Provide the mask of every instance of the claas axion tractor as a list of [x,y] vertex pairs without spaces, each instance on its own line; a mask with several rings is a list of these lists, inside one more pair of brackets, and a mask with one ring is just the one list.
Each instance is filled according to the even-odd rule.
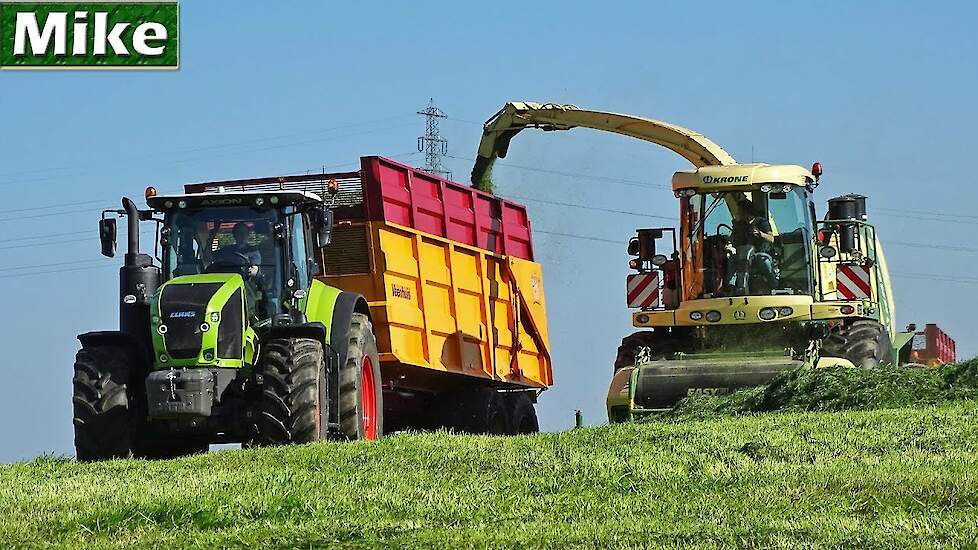
[[[533,259],[529,223],[524,207],[380,157],[362,157],[360,171],[193,184],[183,194],[163,196],[147,187],[144,211],[126,197],[121,210],[104,212],[99,225],[103,255],[115,256],[118,215],[127,218],[128,246],[120,273],[120,330],[81,334],[73,377],[75,440],[78,459],[97,460],[118,457],[170,457],[205,451],[210,443],[241,443],[248,446],[314,442],[325,439],[374,439],[398,429],[442,427],[472,433],[512,434],[538,431],[535,400],[552,383],[541,271]],[[159,227],[153,254],[140,251],[140,221]]]
[[616,423],[670,408],[689,395],[726,393],[735,388],[765,383],[785,369],[837,365],[866,368],[904,363],[910,360],[912,332],[898,332],[894,320],[894,302],[885,257],[874,227],[867,222],[865,196],[847,195],[828,200],[828,214],[820,221],[812,198],[822,172],[819,162],[810,170],[796,165],[738,164],[726,151],[701,134],[679,126],[630,115],[584,110],[573,105],[509,103],[487,122],[472,177],[474,186],[491,190],[491,169],[496,158],[506,156],[511,139],[523,129],[564,130],[580,127],[621,134],[666,147],[690,161],[697,169],[675,173],[671,185],[680,205],[680,227],[640,229],[627,247],[635,273],[627,277],[627,305],[639,310],[632,315],[633,326],[644,329],[625,338],[619,348],[607,400],[609,420]]

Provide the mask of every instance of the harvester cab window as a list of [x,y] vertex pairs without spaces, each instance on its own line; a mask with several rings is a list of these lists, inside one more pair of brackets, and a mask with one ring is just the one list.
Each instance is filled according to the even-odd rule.
[[811,294],[809,240],[808,199],[804,189],[790,188],[786,192],[779,186],[776,192],[756,190],[720,192],[694,195],[688,199],[686,224],[687,228],[686,259],[692,270],[686,280],[693,286],[688,290],[694,298],[744,295]]

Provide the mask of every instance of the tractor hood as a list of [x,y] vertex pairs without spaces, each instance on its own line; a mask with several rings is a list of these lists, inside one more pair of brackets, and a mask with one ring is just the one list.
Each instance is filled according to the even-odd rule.
[[245,356],[245,284],[240,274],[202,274],[176,277],[161,285],[154,297],[151,307],[151,325],[155,368],[230,367],[242,367]]

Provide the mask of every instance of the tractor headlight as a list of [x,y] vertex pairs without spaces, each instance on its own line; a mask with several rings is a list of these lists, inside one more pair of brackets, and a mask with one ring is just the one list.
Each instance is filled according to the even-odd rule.
[[824,258],[829,259],[834,257],[837,255],[837,251],[834,247],[830,246],[825,246],[820,249],[819,254]]
[[712,310],[706,313],[705,317],[708,322],[714,323],[719,322],[722,316],[720,312],[715,310]]
[[765,321],[769,321],[774,319],[777,315],[777,311],[773,308],[769,307],[764,307],[759,312],[759,318]]
[[779,315],[783,317],[791,316],[794,313],[793,308],[786,306],[779,308]]
[[703,319],[703,313],[699,311],[694,311],[689,314],[689,318],[694,321],[699,321]]
[[218,312],[212,312],[210,315],[210,319],[212,323],[216,323],[219,322],[220,318],[220,313]]
[[792,186],[790,185],[785,185],[782,187],[782,191],[785,193],[790,193],[792,190]]
[[760,190],[765,193],[766,193],[770,192],[773,188],[774,187],[770,184],[765,184],[761,185]]
[[651,320],[650,319],[649,315],[645,314],[640,314],[636,316],[636,321],[641,324],[645,324],[649,322]]

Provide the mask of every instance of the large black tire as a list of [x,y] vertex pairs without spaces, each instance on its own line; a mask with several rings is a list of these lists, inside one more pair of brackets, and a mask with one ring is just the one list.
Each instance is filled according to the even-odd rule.
[[439,408],[440,424],[457,432],[473,434],[504,435],[513,433],[511,414],[513,407],[512,400],[508,399],[506,394],[501,393],[492,388],[472,388],[439,395]]
[[321,424],[320,385],[325,384],[325,368],[323,348],[321,342],[308,338],[275,338],[263,343],[257,365],[262,378],[263,388],[259,404],[257,421],[258,435],[252,444],[262,446],[309,443],[323,439],[327,430]]
[[651,355],[653,359],[663,358],[680,350],[682,340],[676,335],[662,332],[642,331],[631,334],[625,337],[618,349],[614,365],[614,373],[622,368],[634,365],[640,347],[647,347],[651,349]]
[[126,348],[115,346],[99,346],[81,349],[76,356],[73,379],[73,417],[76,454],[80,461],[92,461],[132,457],[133,453],[133,416],[131,412],[129,391],[131,356]]
[[509,400],[512,408],[510,412],[511,426],[511,433],[514,435],[531,434],[539,432],[539,425],[533,401],[526,392],[509,393]]
[[876,321],[868,319],[859,319],[846,324],[837,324],[832,327],[822,343],[821,350],[821,356],[843,358],[848,360],[858,367],[865,368],[876,368],[882,366],[893,366],[894,360],[891,340],[886,328]]
[[343,435],[349,439],[380,439],[384,432],[382,382],[378,350],[376,340],[369,317],[360,313],[353,313],[351,320],[351,326],[346,336],[348,345],[346,357],[339,370],[339,410],[340,429]]

